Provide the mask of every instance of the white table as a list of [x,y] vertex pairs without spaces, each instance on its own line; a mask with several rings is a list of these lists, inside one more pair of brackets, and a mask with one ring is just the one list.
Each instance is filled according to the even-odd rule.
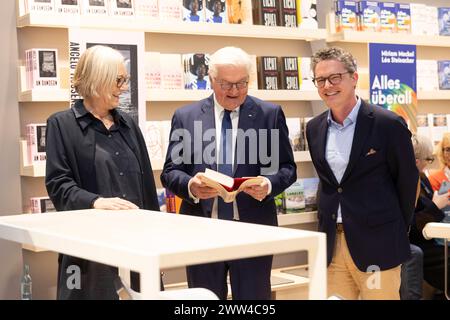
[[53,213],[16,215],[0,217],[0,238],[29,245],[139,272],[141,276],[141,297],[145,299],[154,299],[158,297],[160,268],[170,268],[240,258],[307,250],[310,269],[310,278],[309,299],[326,299],[326,236],[322,233],[203,218],[144,210],[106,211],[94,209]]
[[447,242],[450,241],[450,223],[427,223],[422,232],[425,239],[438,238],[445,240],[443,249],[444,251],[444,273],[445,271],[444,279],[445,287],[444,292],[447,300],[450,300],[450,296],[448,292],[447,284],[449,275],[448,274],[448,264],[445,262],[448,261],[448,247]]

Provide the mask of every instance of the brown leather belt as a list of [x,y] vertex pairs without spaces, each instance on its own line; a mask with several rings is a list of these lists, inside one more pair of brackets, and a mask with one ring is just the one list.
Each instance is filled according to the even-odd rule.
[[338,233],[340,233],[344,232],[344,228],[342,223],[337,223],[336,225],[336,229]]

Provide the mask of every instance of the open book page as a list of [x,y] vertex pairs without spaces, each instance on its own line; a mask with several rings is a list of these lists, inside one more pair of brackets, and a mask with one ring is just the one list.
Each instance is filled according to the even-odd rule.
[[260,185],[264,181],[264,177],[251,177],[233,178],[220,173],[216,171],[210,169],[206,169],[204,174],[199,175],[199,179],[208,186],[217,190],[219,194],[226,203],[232,202],[236,198],[237,194],[246,188],[255,185]]

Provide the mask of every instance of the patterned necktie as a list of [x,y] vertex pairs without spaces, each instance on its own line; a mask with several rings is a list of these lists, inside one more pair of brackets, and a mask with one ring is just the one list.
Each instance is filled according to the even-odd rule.
[[[218,171],[228,176],[232,176],[232,141],[231,136],[232,124],[229,110],[224,110],[223,121],[222,119],[221,137],[220,142],[221,144],[218,162]],[[233,203],[225,203],[219,195],[218,200],[218,215],[219,219],[229,220],[233,220]],[[229,130],[230,136],[227,137],[227,130]]]

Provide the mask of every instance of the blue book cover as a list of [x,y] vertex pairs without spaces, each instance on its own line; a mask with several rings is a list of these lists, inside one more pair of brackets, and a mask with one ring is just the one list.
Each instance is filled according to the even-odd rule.
[[439,30],[439,34],[443,36],[450,36],[450,7],[442,7],[438,8],[438,18]]
[[[448,193],[448,192],[450,189],[450,181],[444,181],[441,185],[441,187],[438,192],[438,194],[443,194]],[[442,209],[443,213],[444,211],[445,216],[441,222],[446,223],[450,223],[450,206],[448,206]],[[435,239],[435,242],[438,244],[443,246],[444,244],[444,240],[442,239]]]
[[370,62],[369,66],[370,82],[370,102],[397,113],[402,116],[409,125],[412,131],[416,131],[417,123],[416,118],[417,114],[416,57],[416,45],[410,45],[384,44],[373,43],[369,43],[369,54]]
[[439,85],[439,89],[442,90],[450,90],[450,60],[440,60],[442,61],[438,61],[438,69]]

